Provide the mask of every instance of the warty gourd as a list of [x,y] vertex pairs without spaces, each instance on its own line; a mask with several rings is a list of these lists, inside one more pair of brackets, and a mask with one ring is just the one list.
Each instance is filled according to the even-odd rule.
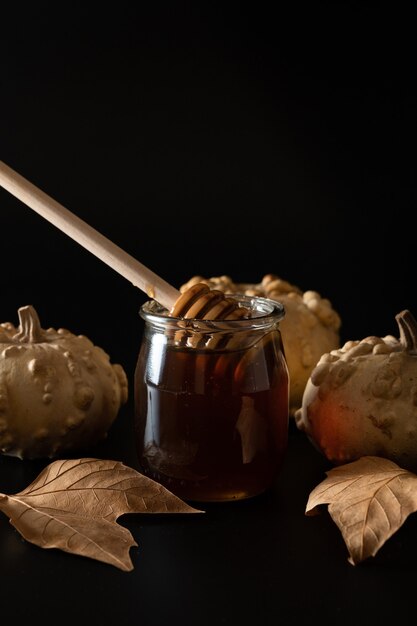
[[47,457],[52,458],[71,450],[84,450],[106,436],[108,430],[128,396],[128,384],[125,371],[120,364],[111,364],[108,354],[83,335],[76,335],[65,329],[42,329],[35,308],[30,305],[18,309],[20,325],[17,329],[10,321],[0,325],[0,451],[4,454],[26,459]]
[[360,340],[346,342],[341,349],[324,354],[313,371],[305,389],[301,408],[295,413],[295,421],[298,428],[305,433],[317,449],[335,465],[351,462],[367,455],[384,457],[411,471],[417,471],[417,322],[409,310],[403,310],[396,317],[400,332],[400,339],[390,335],[384,337],[370,336]]

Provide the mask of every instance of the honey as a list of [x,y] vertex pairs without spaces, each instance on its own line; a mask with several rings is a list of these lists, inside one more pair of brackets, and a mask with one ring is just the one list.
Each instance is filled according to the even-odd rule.
[[236,321],[231,324],[213,322],[205,324],[202,320],[183,323],[179,320],[165,319],[143,312],[146,325],[135,374],[135,434],[137,451],[142,471],[184,500],[206,502],[237,500],[258,495],[271,487],[281,468],[287,447],[288,431],[288,372],[277,322],[279,304],[269,304],[268,314],[253,319]]

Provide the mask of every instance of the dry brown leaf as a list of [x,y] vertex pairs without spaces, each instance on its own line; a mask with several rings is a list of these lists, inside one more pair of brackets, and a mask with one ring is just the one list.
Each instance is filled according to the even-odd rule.
[[126,571],[131,571],[133,566],[129,553],[130,548],[137,545],[129,531],[115,522],[124,513],[203,513],[188,505],[160,484],[117,461],[88,458],[72,460],[59,460],[49,464],[27,488],[15,495],[0,494],[0,510],[9,516],[11,523],[27,541],[44,548],[55,548],[108,563]]
[[355,565],[369,557],[374,556],[381,547],[401,526],[409,515],[417,510],[417,476],[401,468],[393,462],[383,458],[372,456],[366,456],[354,462],[334,468],[325,473],[329,476],[310,493],[305,512],[308,516],[318,512],[318,507],[323,504],[329,504],[328,511],[340,530],[350,554],[349,562]]

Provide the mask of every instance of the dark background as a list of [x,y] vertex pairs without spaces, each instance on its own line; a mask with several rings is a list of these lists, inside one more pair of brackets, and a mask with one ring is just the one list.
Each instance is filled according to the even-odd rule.
[[[416,99],[413,19],[401,5],[359,2],[320,3],[157,2],[91,6],[80,2],[17,4],[0,11],[0,158],[176,287],[195,275],[230,275],[236,282],[257,282],[268,272],[329,298],[342,317],[342,340],[397,333],[394,315],[405,307],[417,312],[415,281],[415,183]],[[150,520],[130,527],[142,543],[133,574],[121,574],[106,566],[58,553],[49,553],[22,543],[4,518],[1,530],[3,546],[1,570],[11,572],[7,594],[29,594],[19,581],[32,585],[31,604],[41,608],[44,593],[55,612],[68,601],[70,587],[84,598],[84,614],[102,624],[135,617],[143,624],[165,623],[167,619],[199,624],[276,623],[283,609],[290,611],[289,623],[306,623],[311,615],[349,623],[359,611],[385,615],[379,603],[370,601],[364,587],[376,594],[384,583],[397,603],[417,556],[410,529],[403,528],[372,564],[359,569],[348,565],[341,537],[328,518],[306,519],[303,514],[308,493],[324,476],[325,463],[298,433],[293,433],[287,465],[275,491],[259,501],[213,508],[207,521]],[[142,331],[138,308],[148,297],[16,199],[0,189],[1,273],[0,321],[17,322],[17,308],[30,303],[36,307],[44,327],[63,327],[88,336],[125,368],[131,383]],[[131,398],[101,453],[136,464],[129,431],[132,411]],[[39,466],[2,458],[2,490],[19,490],[36,475]],[[77,604],[71,604],[66,616],[76,619]],[[96,581],[90,597],[87,581]],[[30,609],[19,603],[22,617]]]
[[[0,158],[177,287],[197,273],[204,276],[228,274],[236,281],[256,282],[269,272],[329,298],[343,319],[343,340],[396,332],[395,314],[404,308],[417,309],[413,277],[414,245],[416,102],[411,15],[376,3],[288,3],[224,3],[119,3],[116,8],[99,8],[76,3],[40,3],[3,10],[1,27]],[[1,191],[2,240],[2,320],[14,321],[18,306],[33,303],[46,325],[66,325],[108,345],[108,327],[116,325],[121,345],[132,342],[132,355],[138,340],[138,307],[147,298],[104,264],[8,194]],[[103,319],[104,335],[96,317]]]

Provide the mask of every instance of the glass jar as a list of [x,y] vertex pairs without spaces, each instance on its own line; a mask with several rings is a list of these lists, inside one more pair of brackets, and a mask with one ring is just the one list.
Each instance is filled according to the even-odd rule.
[[142,341],[135,372],[134,390],[135,400],[135,442],[141,468],[146,475],[159,482],[183,500],[202,502],[239,500],[257,495],[271,487],[282,465],[288,442],[289,408],[289,379],[279,326],[285,312],[282,304],[261,297],[229,296],[236,298],[240,305],[251,309],[251,318],[231,321],[221,320],[212,321],[169,317],[166,310],[153,300],[146,302],[139,311],[145,323]]

